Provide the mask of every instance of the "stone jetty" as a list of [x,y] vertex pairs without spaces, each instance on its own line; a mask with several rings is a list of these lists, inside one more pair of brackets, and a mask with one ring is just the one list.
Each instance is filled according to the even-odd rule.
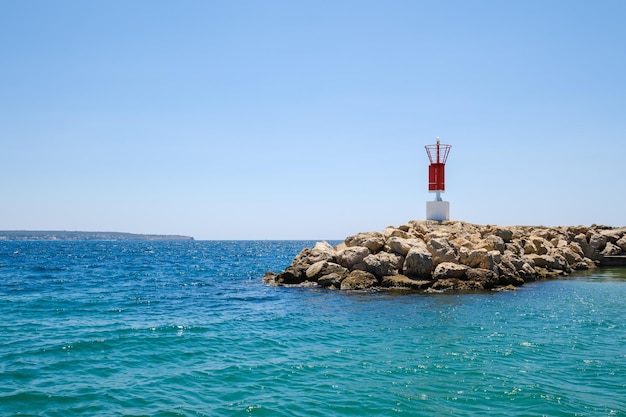
[[340,290],[397,289],[431,292],[479,290],[513,290],[526,282],[569,274],[573,271],[591,269],[604,265],[624,264],[626,260],[626,227],[616,228],[598,225],[557,227],[476,225],[458,221],[412,221],[398,227],[390,226],[379,232],[364,232],[348,237],[335,247],[323,241],[301,251],[283,272],[266,272],[264,280],[270,286],[316,286]]

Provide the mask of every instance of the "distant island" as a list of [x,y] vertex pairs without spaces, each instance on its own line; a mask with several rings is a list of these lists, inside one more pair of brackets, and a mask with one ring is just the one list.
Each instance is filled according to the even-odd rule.
[[63,231],[32,231],[19,230],[15,231],[0,231],[0,241],[30,241],[34,240],[45,241],[55,240],[66,241],[91,240],[136,240],[155,241],[178,240],[194,240],[193,237],[178,235],[137,234],[130,233],[110,232]]

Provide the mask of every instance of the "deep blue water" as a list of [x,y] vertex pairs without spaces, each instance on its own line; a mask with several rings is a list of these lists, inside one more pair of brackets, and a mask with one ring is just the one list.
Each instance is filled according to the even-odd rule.
[[626,269],[603,269],[584,275],[524,285],[517,292],[458,294],[349,293],[316,289],[266,287],[261,281],[265,270],[281,271],[301,249],[315,242],[228,241],[114,242],[0,242],[0,415],[46,416],[346,416],[359,415],[400,416],[499,415],[520,416],[626,416]]

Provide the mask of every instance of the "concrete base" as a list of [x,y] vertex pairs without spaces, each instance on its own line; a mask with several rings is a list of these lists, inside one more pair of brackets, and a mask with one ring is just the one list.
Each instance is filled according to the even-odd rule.
[[449,208],[450,204],[446,201],[428,201],[426,209],[426,220],[446,221],[450,219]]

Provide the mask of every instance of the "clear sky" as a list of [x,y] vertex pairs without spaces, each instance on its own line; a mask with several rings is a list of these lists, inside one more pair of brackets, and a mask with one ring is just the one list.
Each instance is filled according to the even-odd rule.
[[451,218],[479,224],[530,225],[626,224],[626,1],[527,0],[521,1],[213,0],[6,1],[0,2],[0,229],[111,231],[190,235],[198,239],[342,239],[349,235],[425,218],[425,202],[435,197],[427,192],[428,161],[424,148],[438,137],[452,147],[446,170],[446,199],[451,203]]

